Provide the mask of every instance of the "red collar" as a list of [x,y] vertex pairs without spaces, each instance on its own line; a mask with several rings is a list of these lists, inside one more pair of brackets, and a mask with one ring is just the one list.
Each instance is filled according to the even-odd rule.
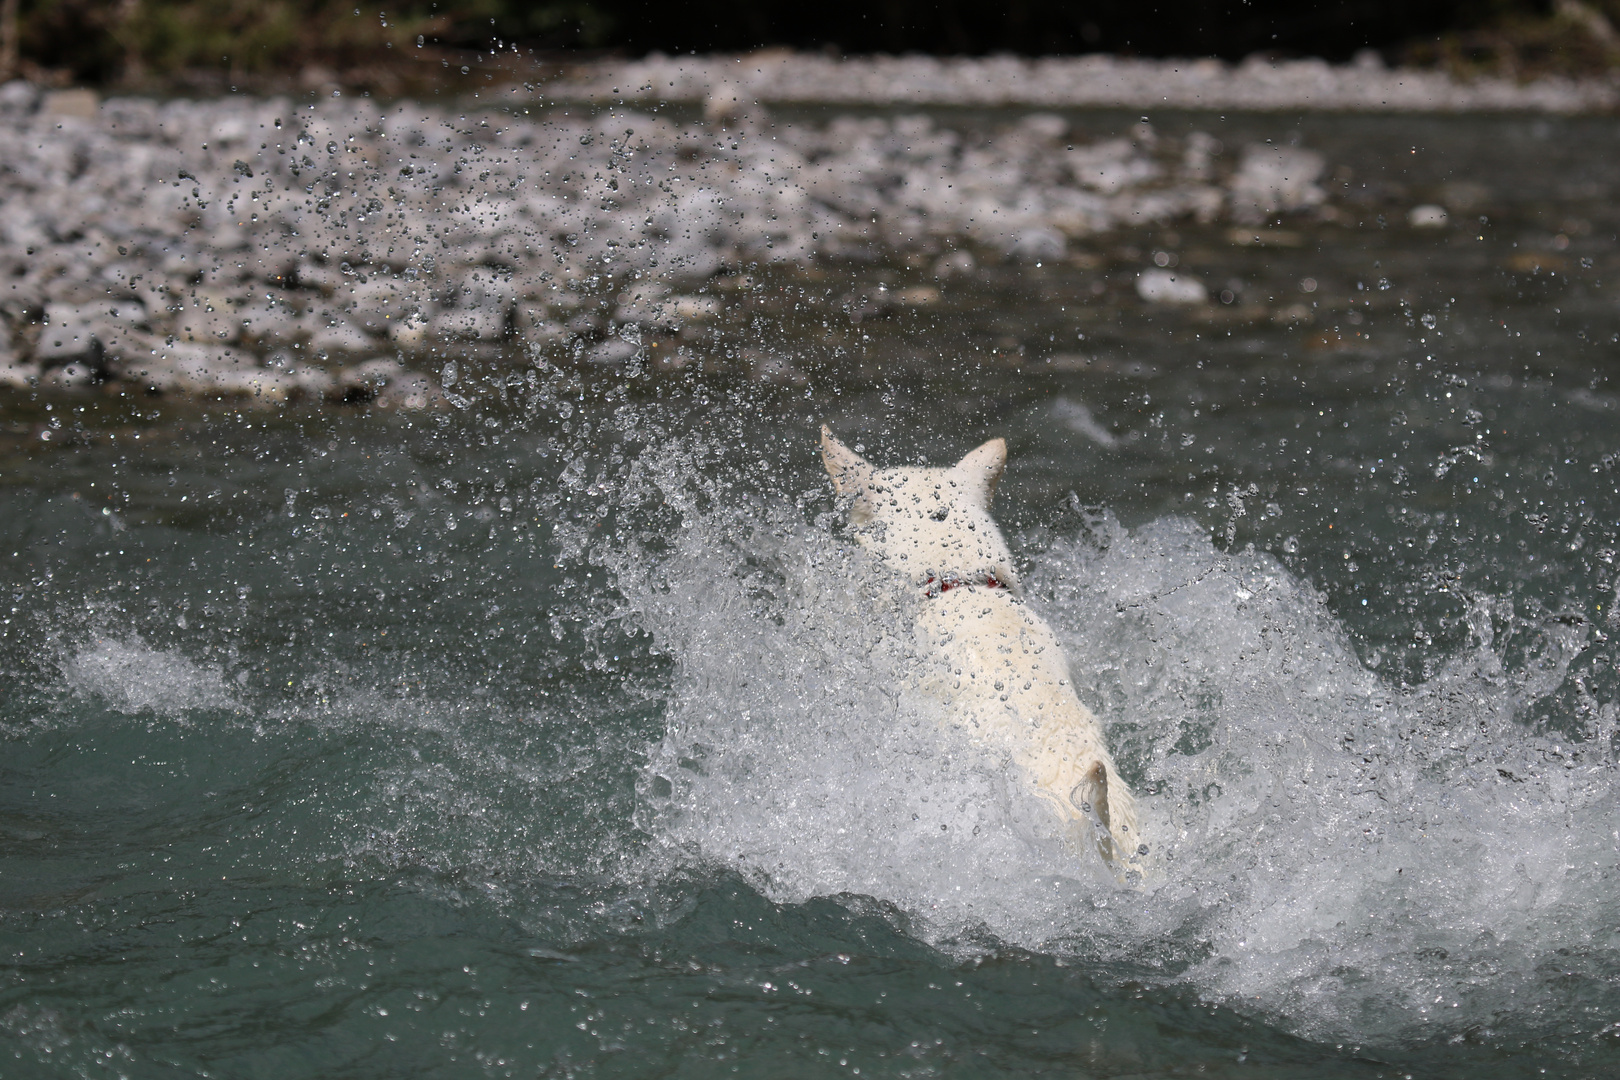
[[952,575],[942,578],[930,574],[923,585],[924,595],[930,598],[936,597],[955,588],[977,586],[992,589],[1004,589],[1008,587],[992,573],[985,573],[982,577],[975,579],[966,579]]

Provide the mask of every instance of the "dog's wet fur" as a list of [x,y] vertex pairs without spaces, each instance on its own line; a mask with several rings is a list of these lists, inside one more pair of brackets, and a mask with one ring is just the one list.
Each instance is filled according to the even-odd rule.
[[949,468],[876,468],[822,427],[822,456],[837,493],[848,501],[851,532],[866,549],[927,597],[916,627],[919,648],[943,662],[923,687],[945,703],[949,717],[978,743],[1006,752],[1043,802],[1052,807],[1069,839],[1078,847],[1093,846],[1117,876],[1133,875],[1146,847],[1141,843],[1132,793],[1119,776],[1094,715],[1080,702],[1071,684],[1067,663],[1051,627],[1024,603],[1011,554],[989,510],[1006,458],[1005,440],[989,440]]

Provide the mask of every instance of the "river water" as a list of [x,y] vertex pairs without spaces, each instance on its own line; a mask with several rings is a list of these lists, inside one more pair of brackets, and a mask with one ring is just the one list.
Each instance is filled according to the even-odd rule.
[[[1286,222],[1240,244],[1226,224],[1111,233],[1057,266],[993,262],[938,282],[931,267],[872,262],[717,277],[721,320],[675,362],[606,369],[521,349],[457,357],[451,407],[420,411],[1,390],[0,643],[0,1032],[7,1076],[1028,1076],[1599,1077],[1620,1071],[1620,658],[1613,642],[1620,524],[1620,303],[1613,119],[1248,117],[1219,123],[1303,140],[1340,168],[1341,222]],[[907,699],[907,609],[844,536],[813,442],[822,421],[878,462],[945,462],[997,434],[1011,446],[996,513],[1139,800],[1150,852],[1144,881],[1124,889],[1053,842],[993,754],[954,741]],[[1144,304],[1133,284],[1155,257],[1227,298],[1188,308]],[[1448,228],[1411,228],[1406,208],[1448,198]],[[1106,135],[1137,117],[1079,113],[1073,120]]]

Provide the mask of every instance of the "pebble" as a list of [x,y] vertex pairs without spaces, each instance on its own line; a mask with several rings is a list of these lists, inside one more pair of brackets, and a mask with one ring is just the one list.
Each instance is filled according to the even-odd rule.
[[1448,213],[1443,207],[1433,204],[1420,204],[1412,208],[1408,213],[1408,223],[1415,228],[1444,228],[1448,223]]
[[1209,298],[1207,287],[1200,281],[1186,275],[1163,270],[1148,270],[1141,273],[1136,282],[1136,291],[1141,298],[1150,303],[1178,305],[1190,305],[1207,303]]
[[18,390],[27,390],[37,386],[41,375],[41,370],[37,364],[21,363],[14,361],[0,362],[0,386]]

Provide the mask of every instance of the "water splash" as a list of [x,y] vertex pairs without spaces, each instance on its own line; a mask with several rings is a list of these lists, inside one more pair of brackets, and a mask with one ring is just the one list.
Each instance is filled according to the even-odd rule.
[[[1048,551],[1032,587],[1047,593],[1080,684],[1089,689],[1152,796],[1145,800],[1165,831],[1165,868],[1141,931],[1166,930],[1207,950],[1188,976],[1218,996],[1272,1012],[1311,1032],[1409,1037],[1486,1022],[1499,1011],[1553,1006],[1565,993],[1542,969],[1549,957],[1592,945],[1592,933],[1617,914],[1602,879],[1614,861],[1613,764],[1590,760],[1517,722],[1530,706],[1559,686],[1586,638],[1584,626],[1514,620],[1510,606],[1479,599],[1473,605],[1474,645],[1417,688],[1390,687],[1364,665],[1317,595],[1264,553],[1223,554],[1191,523],[1168,519],[1131,533],[1104,521],[1099,547],[1072,543]],[[1510,670],[1492,614],[1516,635],[1537,639]],[[1164,917],[1179,908],[1182,922],[1172,929]]]
[[154,648],[136,634],[121,637],[98,635],[76,649],[60,663],[60,672],[65,686],[74,693],[98,696],[115,710],[129,714],[147,713],[173,717],[197,709],[239,709],[239,704],[218,667],[195,662],[176,650]]
[[1416,688],[1390,684],[1364,662],[1319,595],[1266,553],[1221,551],[1195,523],[1167,518],[1130,532],[1106,517],[1040,555],[1028,594],[1064,639],[1080,696],[1096,709],[1140,801],[1152,872],[1144,889],[1124,892],[1048,834],[1041,813],[995,753],[967,745],[907,690],[928,660],[912,650],[906,604],[856,550],[785,503],[734,506],[649,463],[683,520],[666,548],[625,548],[614,565],[628,604],[675,662],[665,738],[652,754],[641,786],[642,820],[669,860],[738,869],[777,901],[855,893],[896,904],[935,945],[971,951],[990,941],[1128,967],[1133,976],[1191,983],[1212,997],[1318,1037],[1417,1040],[1476,1032],[1505,1018],[1518,1028],[1549,1025],[1583,994],[1613,998],[1603,975],[1620,967],[1614,876],[1620,824],[1612,762],[1538,733],[1521,721],[1528,708],[1560,686],[1588,637],[1585,626],[1516,616],[1506,601],[1474,601],[1474,643]]

